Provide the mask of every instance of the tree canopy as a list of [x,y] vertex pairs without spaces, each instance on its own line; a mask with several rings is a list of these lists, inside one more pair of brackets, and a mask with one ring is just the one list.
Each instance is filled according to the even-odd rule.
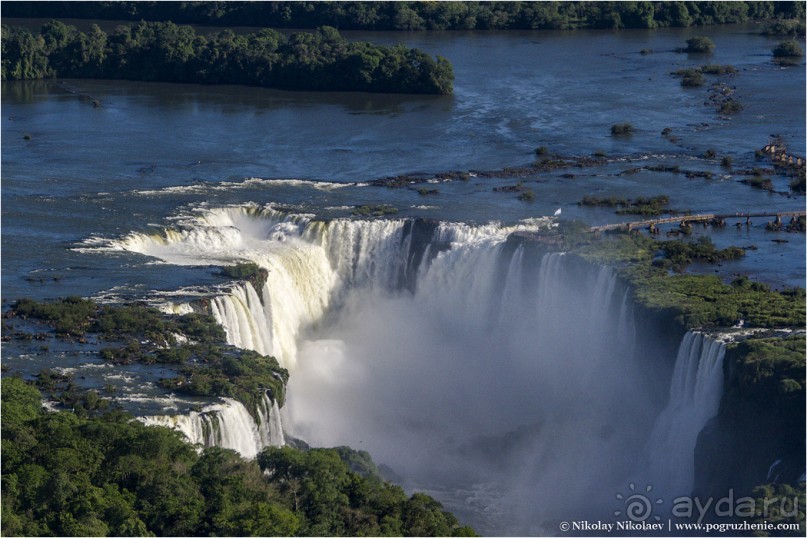
[[86,33],[55,20],[44,25],[38,35],[24,29],[2,26],[2,80],[19,80],[55,77],[68,78],[100,78],[208,84],[239,84],[291,90],[442,94],[453,92],[453,69],[448,60],[400,45],[389,47],[345,40],[333,27],[321,27],[313,32],[297,32],[288,37],[269,28],[246,36],[227,30],[206,36],[197,34],[193,28],[168,22],[143,22],[119,27],[109,35],[95,25]]
[[67,411],[44,412],[38,390],[17,377],[2,378],[2,533],[6,536],[155,536],[200,536],[385,535],[460,536],[475,535],[470,527],[464,527],[433,498],[418,493],[408,497],[401,488],[383,481],[374,473],[353,472],[375,468],[367,454],[345,448],[300,450],[287,447],[266,449],[255,462],[242,459],[235,451],[211,447],[199,454],[174,431],[163,427],[146,426],[118,410],[85,419]]
[[778,18],[804,18],[804,2],[742,1],[641,1],[619,2],[608,1],[486,2],[416,2],[343,1],[329,2],[306,1],[286,2],[203,2],[114,1],[106,2],[11,2],[4,6],[4,17],[93,18],[97,19],[170,21],[174,22],[228,26],[262,26],[288,28],[314,28],[325,25],[346,29],[383,30],[419,30],[625,28],[687,27]]

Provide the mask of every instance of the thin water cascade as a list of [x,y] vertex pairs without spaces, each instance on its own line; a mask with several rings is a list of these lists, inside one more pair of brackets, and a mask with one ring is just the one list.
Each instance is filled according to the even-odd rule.
[[264,355],[273,355],[273,348],[270,329],[271,325],[267,318],[264,306],[260,300],[251,282],[245,282],[234,287],[229,294],[216,296],[211,301],[210,306],[212,314],[225,330],[228,343],[243,349],[253,350]]
[[246,458],[254,458],[266,446],[283,446],[285,442],[277,402],[264,395],[257,410],[258,420],[254,419],[240,402],[224,397],[221,402],[206,406],[200,411],[192,411],[186,415],[162,415],[142,417],[138,419],[147,425],[165,426],[180,431],[193,444],[204,448],[216,446],[235,450]]
[[669,388],[669,401],[657,420],[647,445],[647,475],[656,488],[670,495],[690,495],[694,482],[694,454],[698,435],[709,420],[717,414],[723,390],[723,360],[726,349],[722,342],[703,333],[689,330],[684,336],[679,348]]

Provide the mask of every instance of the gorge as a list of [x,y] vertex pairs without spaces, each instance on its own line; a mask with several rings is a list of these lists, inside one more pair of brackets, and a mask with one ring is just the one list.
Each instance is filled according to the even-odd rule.
[[686,331],[668,318],[666,326],[639,321],[633,291],[613,268],[550,248],[528,238],[552,230],[552,219],[509,226],[460,224],[419,219],[329,220],[252,205],[200,209],[155,234],[132,233],[94,248],[135,252],[178,266],[253,262],[268,271],[262,290],[243,280],[206,302],[193,301],[162,306],[168,311],[209,310],[224,327],[229,344],[275,356],[290,372],[287,402],[279,414],[267,401],[255,422],[232,401],[185,416],[160,416],[144,420],[177,428],[197,443],[233,448],[251,458],[265,446],[284,443],[279,418],[287,435],[316,446],[359,445],[412,488],[429,491],[477,528],[501,534],[552,532],[560,520],[612,514],[614,494],[633,482],[652,485],[655,495],[669,499],[692,493],[695,483],[695,451],[699,433],[716,416],[723,391],[725,343],[737,334]]

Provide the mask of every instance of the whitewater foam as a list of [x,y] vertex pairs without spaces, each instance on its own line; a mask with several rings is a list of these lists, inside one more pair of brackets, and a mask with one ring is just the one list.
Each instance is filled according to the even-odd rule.
[[256,411],[258,418],[253,418],[241,402],[223,397],[222,402],[206,406],[200,411],[192,411],[186,415],[164,415],[137,417],[140,421],[147,425],[168,427],[179,431],[193,444],[203,448],[214,446],[236,450],[245,458],[254,458],[266,446],[282,446],[285,442],[277,403],[264,395]]

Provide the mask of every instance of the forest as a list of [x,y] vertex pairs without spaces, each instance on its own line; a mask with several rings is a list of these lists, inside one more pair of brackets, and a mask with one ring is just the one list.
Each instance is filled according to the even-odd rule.
[[234,451],[211,447],[200,453],[182,439],[181,434],[167,428],[146,426],[117,409],[85,418],[69,411],[44,412],[39,390],[17,377],[2,377],[2,534],[6,536],[167,536],[174,535],[195,536],[354,535],[475,536],[473,529],[463,526],[435,500],[423,493],[407,496],[401,488],[384,481],[368,454],[343,447],[328,449],[267,448],[253,461],[244,460]]
[[696,2],[607,1],[559,2],[354,2],[320,2],[312,1],[290,2],[129,2],[11,2],[3,6],[5,17],[83,18],[139,21],[144,20],[228,26],[261,26],[283,28],[314,28],[325,25],[343,29],[384,30],[474,30],[608,28],[637,28],[682,27],[743,22],[750,20],[804,18],[804,3],[771,1],[729,2],[712,1]]
[[245,36],[227,30],[206,36],[198,34],[191,26],[182,26],[169,22],[144,22],[120,26],[109,35],[95,25],[86,33],[55,20],[43,25],[39,34],[33,34],[24,28],[2,25],[2,80],[23,80],[49,78],[97,78],[208,84],[238,84],[289,90],[322,91],[352,91],[423,94],[451,94],[453,90],[453,70],[449,61],[400,45],[390,47],[347,41],[333,27],[321,27],[312,32],[297,32],[288,37],[269,28]]

